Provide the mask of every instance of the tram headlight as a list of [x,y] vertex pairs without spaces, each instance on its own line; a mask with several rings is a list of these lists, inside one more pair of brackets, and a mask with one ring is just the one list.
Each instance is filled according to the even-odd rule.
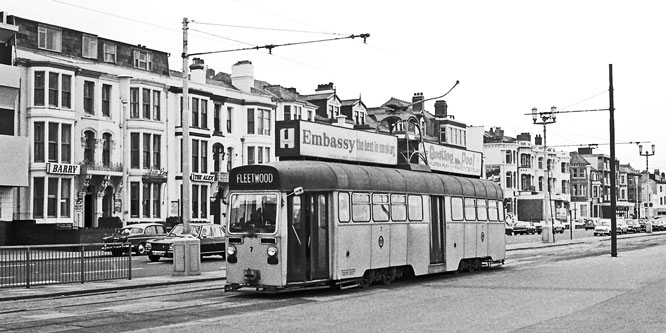
[[278,250],[276,247],[272,246],[270,246],[269,248],[268,246],[267,252],[268,256],[275,256],[277,254]]
[[229,245],[227,248],[227,254],[228,256],[232,256],[236,254],[236,247],[233,245]]

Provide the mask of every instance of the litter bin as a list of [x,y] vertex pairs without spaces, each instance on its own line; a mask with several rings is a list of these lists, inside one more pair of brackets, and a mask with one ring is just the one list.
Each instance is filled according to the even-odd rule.
[[650,222],[646,222],[646,232],[648,233],[652,233],[652,223]]

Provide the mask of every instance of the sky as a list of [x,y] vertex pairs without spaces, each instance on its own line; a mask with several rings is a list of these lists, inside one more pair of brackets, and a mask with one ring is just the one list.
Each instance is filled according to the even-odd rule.
[[[554,124],[547,125],[547,145],[566,151],[574,151],[581,146],[600,144],[594,152],[610,155],[610,111],[564,112],[609,109],[610,63],[613,80],[616,157],[622,164],[631,164],[636,170],[646,170],[646,158],[639,155],[638,142],[643,142],[644,150],[655,144],[655,155],[648,158],[650,170],[658,169],[666,173],[666,45],[664,41],[666,2],[655,0],[618,1],[614,0],[505,1],[347,0],[328,1],[300,0],[143,0],[139,1],[41,0],[0,0],[0,10],[9,14],[95,34],[102,37],[169,52],[170,69],[182,71],[183,18],[189,19],[189,53],[233,50],[201,56],[207,65],[216,71],[229,73],[233,64],[244,59],[253,62],[256,79],[295,88],[302,94],[312,94],[319,84],[333,82],[341,99],[361,98],[367,107],[377,107],[393,97],[408,101],[419,91],[426,99],[443,95],[459,80],[459,84],[445,98],[450,116],[469,125],[502,128],[507,136],[514,136],[524,132],[543,135],[543,126],[533,124],[530,114],[533,107],[547,112],[553,105],[560,111]],[[365,43],[359,38],[277,47],[270,53],[266,50],[232,51],[248,47],[294,43],[342,37],[370,33]],[[426,109],[434,112],[434,100],[426,104]]]

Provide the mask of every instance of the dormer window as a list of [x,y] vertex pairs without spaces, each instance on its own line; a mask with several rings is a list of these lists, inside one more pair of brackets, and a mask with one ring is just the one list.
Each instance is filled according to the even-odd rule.
[[148,52],[138,50],[134,50],[134,67],[137,68],[148,70],[152,70],[152,54]]
[[97,49],[97,45],[98,45],[96,36],[88,35],[83,35],[82,42],[82,56],[85,58],[89,58],[96,59],[98,54]]
[[38,28],[38,46],[40,49],[44,49],[57,52],[61,52],[61,47],[62,33],[60,29],[40,25]]
[[463,127],[448,125],[440,125],[440,142],[443,143],[462,147],[466,147],[467,142],[466,141],[466,129]]
[[104,42],[103,45],[104,58],[104,62],[112,63],[116,63],[116,45],[114,44]]

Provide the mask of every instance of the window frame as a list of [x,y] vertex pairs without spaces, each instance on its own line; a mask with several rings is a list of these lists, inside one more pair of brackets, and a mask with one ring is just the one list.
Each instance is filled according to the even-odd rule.
[[[407,217],[409,221],[423,221],[423,200],[422,196],[409,194],[407,198],[407,204],[408,208]],[[412,201],[417,199],[418,199],[418,203]]]
[[352,192],[351,199],[352,221],[355,223],[367,223],[371,221],[371,197],[370,193],[364,192]]
[[133,60],[134,68],[142,69],[145,70],[152,71],[152,53],[150,52],[135,49],[134,51],[133,49]]
[[349,192],[338,192],[338,221],[341,223],[348,223],[351,221],[350,206],[350,196]]
[[94,59],[98,59],[98,40],[97,36],[87,34],[83,34],[82,39],[82,57],[87,58]]
[[[117,48],[115,44],[106,42],[103,42],[103,61],[107,63],[111,63],[115,64],[117,60]],[[111,55],[111,57],[108,56]]]
[[[394,222],[403,222],[407,221],[407,198],[405,194],[390,194],[390,201],[391,209],[390,207],[391,215],[391,220]],[[399,198],[402,200],[395,200]]]
[[390,202],[389,198],[390,198],[389,194],[385,193],[372,193],[372,218],[373,222],[387,222],[391,219],[390,212]]
[[38,48],[55,52],[62,52],[62,29],[40,24],[38,26]]
[[454,221],[463,221],[465,220],[464,211],[464,201],[462,197],[456,197],[451,197],[450,200],[450,208],[451,220]]

